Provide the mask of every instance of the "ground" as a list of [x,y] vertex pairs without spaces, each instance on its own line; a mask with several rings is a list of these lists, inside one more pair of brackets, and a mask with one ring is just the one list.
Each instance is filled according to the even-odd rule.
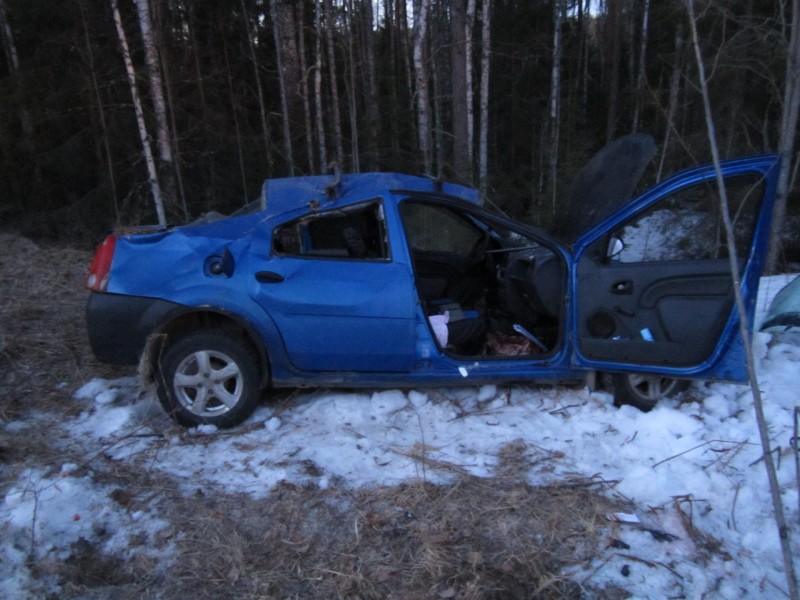
[[[270,396],[244,425],[234,430],[184,429],[173,425],[130,370],[102,366],[92,358],[84,332],[82,278],[90,257],[89,252],[44,246],[4,234],[0,273],[0,570],[0,593],[7,598],[469,598],[784,597],[786,584],[748,386],[694,383],[682,397],[661,403],[650,413],[615,407],[608,393],[580,388],[514,386],[378,391],[326,390],[284,392]],[[786,513],[795,540],[800,536],[796,460],[793,444],[800,371],[800,344],[795,334],[757,334],[754,345]],[[763,281],[760,313],[788,278],[770,278]]]

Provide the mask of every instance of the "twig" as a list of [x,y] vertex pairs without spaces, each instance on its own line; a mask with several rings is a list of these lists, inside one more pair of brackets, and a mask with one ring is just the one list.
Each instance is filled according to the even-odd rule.
[[[414,410],[417,417],[418,423],[420,430],[423,452],[427,447],[425,440],[425,436],[421,418],[418,411]],[[427,477],[426,464],[425,460],[421,460],[422,465],[423,477],[423,482],[427,483]]]
[[31,527],[30,543],[29,560],[33,562],[35,555],[35,532],[36,522],[38,514],[39,494],[39,490],[32,490],[34,498],[34,504]]
[[741,442],[717,439],[704,442],[677,454],[673,455],[654,464],[652,467],[654,469],[662,464],[672,460],[695,450],[713,443],[737,444],[742,445],[748,442]]
[[[723,221],[736,307],[738,312],[740,333],[744,349],[756,418],[773,507],[773,511],[781,545],[784,569],[791,600],[800,598],[792,553],[791,530],[787,523],[775,465],[772,459],[768,429],[764,411],[763,400],[759,386],[755,366],[749,320],[742,293],[740,281],[740,271],[735,247],[733,227],[730,215],[727,193],[721,167],[716,131],[713,119],[704,64],[700,46],[693,0],[687,0],[686,4],[687,8],[697,66],[709,141],[712,154],[719,194],[721,214]],[[793,21],[792,42],[796,42],[799,4],[794,1],[792,17]]]

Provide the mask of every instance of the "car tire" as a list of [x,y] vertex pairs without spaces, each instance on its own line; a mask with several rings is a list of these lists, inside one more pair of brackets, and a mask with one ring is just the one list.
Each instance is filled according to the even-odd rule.
[[222,428],[237,426],[252,414],[260,400],[260,381],[257,357],[251,348],[240,338],[221,330],[191,332],[169,343],[159,361],[158,368],[158,395],[163,408],[178,423],[185,426],[212,425]]
[[617,405],[631,405],[645,412],[649,411],[655,407],[659,400],[673,396],[688,387],[688,381],[658,375],[637,373],[611,373],[610,378],[610,387]]

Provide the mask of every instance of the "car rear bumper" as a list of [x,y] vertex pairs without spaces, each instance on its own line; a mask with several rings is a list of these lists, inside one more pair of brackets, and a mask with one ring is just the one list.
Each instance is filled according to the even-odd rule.
[[183,310],[181,305],[158,299],[97,292],[92,292],[87,303],[86,315],[89,340],[93,352],[99,360],[113,364],[126,365],[136,364],[143,349],[148,336],[158,331],[160,325],[166,322],[169,316]]

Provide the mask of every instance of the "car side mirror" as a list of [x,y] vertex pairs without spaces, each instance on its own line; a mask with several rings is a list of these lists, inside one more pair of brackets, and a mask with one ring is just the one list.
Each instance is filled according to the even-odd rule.
[[621,254],[625,247],[623,242],[619,237],[613,236],[609,241],[606,251],[606,259],[611,260],[618,260]]

